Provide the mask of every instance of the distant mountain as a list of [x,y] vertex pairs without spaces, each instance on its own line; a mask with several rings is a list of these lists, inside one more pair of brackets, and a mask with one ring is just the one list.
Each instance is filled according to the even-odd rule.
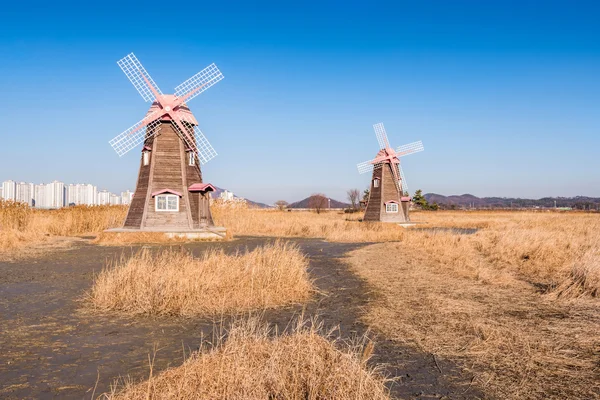
[[[309,205],[309,201],[311,196],[308,197],[302,200],[292,203],[287,206],[287,208],[310,208]],[[330,199],[330,208],[346,208],[350,207],[350,204],[342,202],[332,199]],[[329,207],[324,207],[327,208]]]
[[600,198],[582,196],[570,197],[547,197],[539,199],[505,198],[507,197],[486,197],[480,198],[470,194],[456,195],[446,196],[433,193],[428,193],[423,195],[430,204],[436,203],[444,208],[455,207],[498,208],[508,208],[513,207],[518,208],[545,207],[549,208],[558,207],[571,207],[577,209],[595,209],[600,206]]

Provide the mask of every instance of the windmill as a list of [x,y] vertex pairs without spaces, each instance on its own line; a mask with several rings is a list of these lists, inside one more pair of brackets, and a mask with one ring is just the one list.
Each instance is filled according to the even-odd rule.
[[198,127],[198,123],[186,103],[221,80],[223,76],[215,64],[210,65],[175,88],[174,94],[163,94],[154,81],[133,53],[116,62],[144,100],[152,104],[144,118],[109,142],[120,157],[139,145],[143,145],[140,157],[140,166],[136,188],[124,225],[124,230],[133,229],[173,232],[182,231],[206,230],[213,225],[209,207],[210,192],[216,189],[211,184],[203,183],[200,164],[204,164],[218,155]]
[[376,221],[401,223],[410,221],[408,213],[410,199],[405,177],[400,162],[400,157],[425,150],[421,141],[401,146],[394,150],[390,146],[383,123],[373,125],[380,149],[375,158],[371,160],[357,164],[359,173],[372,172],[372,178],[369,197],[364,217],[364,221]]

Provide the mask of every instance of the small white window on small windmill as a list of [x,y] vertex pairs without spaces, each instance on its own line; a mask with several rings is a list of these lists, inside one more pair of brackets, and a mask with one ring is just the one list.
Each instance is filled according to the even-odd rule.
[[389,213],[397,213],[398,211],[398,204],[396,203],[387,203],[386,206],[386,212]]
[[143,151],[143,165],[145,166],[149,165],[150,156],[150,152],[148,151]]
[[179,196],[167,194],[157,195],[155,198],[155,210],[160,212],[167,211],[179,211]]
[[195,164],[195,156],[194,152],[190,151],[189,153],[188,151],[188,163],[190,166],[194,166]]
[[375,178],[373,181],[373,186],[376,188],[380,187],[379,186],[379,180],[380,182],[379,178]]

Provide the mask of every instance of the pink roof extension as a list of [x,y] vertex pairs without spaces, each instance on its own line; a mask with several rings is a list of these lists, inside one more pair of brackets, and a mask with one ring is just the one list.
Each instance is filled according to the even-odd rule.
[[216,191],[216,189],[212,184],[208,183],[197,183],[190,186],[189,185],[188,191],[193,192]]
[[401,201],[404,202],[408,202],[412,199],[410,197],[404,196],[405,197],[401,197]]
[[163,194],[167,193],[176,195],[180,197],[182,197],[182,194],[179,192],[175,191],[171,189],[163,189],[159,191],[157,191],[152,193],[151,196],[154,197],[157,195]]

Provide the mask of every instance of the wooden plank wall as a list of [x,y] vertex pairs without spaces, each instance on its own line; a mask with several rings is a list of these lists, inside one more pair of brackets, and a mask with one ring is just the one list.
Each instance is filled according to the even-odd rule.
[[[127,216],[124,225],[125,228],[130,228],[137,229],[141,228],[144,209],[146,201],[146,196],[149,184],[150,167],[152,159],[148,165],[144,167],[142,155],[140,152],[140,168],[135,192],[129,208]],[[149,157],[153,157],[151,153]]]
[[[184,153],[181,140],[170,123],[162,123],[160,134],[156,137],[153,150],[153,176],[149,186],[152,193],[163,189],[171,189],[180,192],[188,189],[183,185],[182,157]],[[185,229],[190,228],[190,221],[188,221],[187,210],[188,205],[185,202],[185,197],[180,198],[179,205],[179,212],[157,212],[155,209],[155,199],[150,196],[147,203],[146,218],[144,222],[144,227],[173,227]]]
[[[366,221],[379,221],[381,216],[381,207],[382,195],[381,191],[382,187],[382,174],[383,168],[375,168],[373,171],[371,183],[369,200],[365,211],[365,215],[363,219]],[[373,184],[375,178],[380,178],[380,184],[378,188],[375,188]]]

